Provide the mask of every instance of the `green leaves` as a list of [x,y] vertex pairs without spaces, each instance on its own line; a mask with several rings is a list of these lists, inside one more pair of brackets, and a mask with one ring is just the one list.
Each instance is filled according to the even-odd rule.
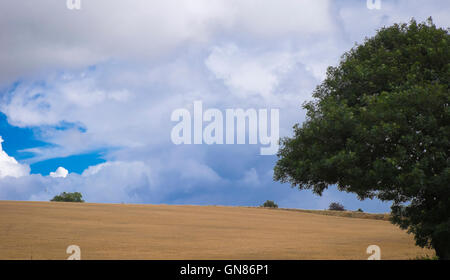
[[450,145],[450,114],[449,103],[450,51],[448,31],[436,28],[431,21],[418,24],[413,20],[409,25],[405,24],[383,28],[373,37],[344,54],[338,67],[330,67],[323,83],[317,87],[313,95],[315,100],[303,105],[307,112],[307,122],[294,127],[294,137],[282,139],[279,159],[274,169],[274,179],[289,183],[302,189],[310,189],[319,195],[330,185],[336,184],[342,190],[356,193],[362,199],[376,196],[383,200],[393,201],[393,222],[415,234],[417,243],[422,246],[440,244],[435,238],[441,238],[442,224],[447,225],[450,213],[449,159]]
[[70,193],[69,193],[64,192],[59,195],[55,196],[51,201],[58,202],[84,202],[84,200],[82,200],[82,194],[78,192]]

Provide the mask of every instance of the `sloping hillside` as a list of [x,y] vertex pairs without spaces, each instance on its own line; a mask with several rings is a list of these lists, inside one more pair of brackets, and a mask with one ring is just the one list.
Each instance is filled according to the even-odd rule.
[[67,259],[66,248],[70,245],[78,245],[81,249],[81,259],[367,259],[366,248],[373,244],[381,247],[381,259],[410,259],[426,255],[433,255],[432,251],[416,247],[412,237],[384,220],[347,218],[295,211],[277,210],[241,207],[143,205],[74,203],[24,202],[0,201],[0,259]]

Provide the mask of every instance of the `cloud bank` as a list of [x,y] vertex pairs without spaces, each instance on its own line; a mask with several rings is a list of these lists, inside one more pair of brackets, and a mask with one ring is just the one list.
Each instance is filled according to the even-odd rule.
[[68,173],[69,173],[68,170],[63,167],[58,167],[55,172],[50,172],[49,176],[55,178],[63,178],[67,177]]
[[30,169],[27,165],[23,165],[17,162],[14,158],[9,156],[4,150],[3,152],[2,144],[4,141],[2,137],[0,135],[0,179],[7,177],[12,177],[16,178],[28,175],[30,171]]
[[[377,201],[359,202],[351,195],[331,190],[322,198],[316,198],[308,192],[301,192],[272,181],[271,172],[277,157],[260,157],[257,145],[226,145],[218,146],[198,145],[176,146],[171,142],[170,133],[174,123],[169,119],[173,110],[181,108],[191,110],[194,100],[202,100],[205,107],[223,110],[230,108],[280,109],[280,136],[291,136],[293,124],[304,121],[305,113],[300,107],[324,77],[328,66],[337,64],[342,53],[383,26],[398,22],[408,22],[412,16],[421,21],[431,15],[439,26],[449,26],[448,1],[383,1],[382,10],[368,10],[365,0],[332,1],[328,0],[309,1],[303,0],[264,1],[250,0],[147,1],[141,0],[114,2],[103,0],[83,1],[81,11],[67,10],[64,0],[22,1],[0,2],[0,111],[7,116],[8,126],[33,129],[36,139],[49,144],[24,150],[34,156],[20,163],[0,149],[0,199],[47,200],[62,191],[81,191],[88,202],[179,203],[245,205],[258,205],[268,199],[277,201],[281,207],[320,208],[334,200],[347,201],[352,207],[380,211],[388,210],[387,205]],[[103,150],[104,164],[83,166],[81,175],[58,169],[49,176],[30,174],[29,164],[93,152]]]

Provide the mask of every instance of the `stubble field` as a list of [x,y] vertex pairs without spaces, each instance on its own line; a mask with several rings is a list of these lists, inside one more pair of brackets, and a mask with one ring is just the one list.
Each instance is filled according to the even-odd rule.
[[68,259],[66,248],[70,245],[78,245],[81,250],[81,259],[368,259],[366,248],[370,245],[378,245],[381,249],[381,259],[414,259],[421,256],[434,255],[431,250],[422,249],[414,245],[413,237],[390,223],[383,220],[342,217],[295,211],[263,209],[243,207],[145,205],[37,202],[0,201],[0,259]]

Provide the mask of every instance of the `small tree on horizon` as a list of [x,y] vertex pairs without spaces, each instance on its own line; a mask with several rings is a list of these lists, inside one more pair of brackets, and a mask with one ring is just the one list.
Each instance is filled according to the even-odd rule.
[[329,205],[329,210],[336,211],[345,211],[345,207],[341,204],[337,202],[334,202]]
[[59,195],[57,195],[52,199],[50,200],[53,202],[84,202],[84,200],[82,200],[82,194],[78,192],[70,193],[69,193],[64,192]]
[[262,205],[262,207],[271,208],[278,208],[278,206],[274,201],[268,200]]

